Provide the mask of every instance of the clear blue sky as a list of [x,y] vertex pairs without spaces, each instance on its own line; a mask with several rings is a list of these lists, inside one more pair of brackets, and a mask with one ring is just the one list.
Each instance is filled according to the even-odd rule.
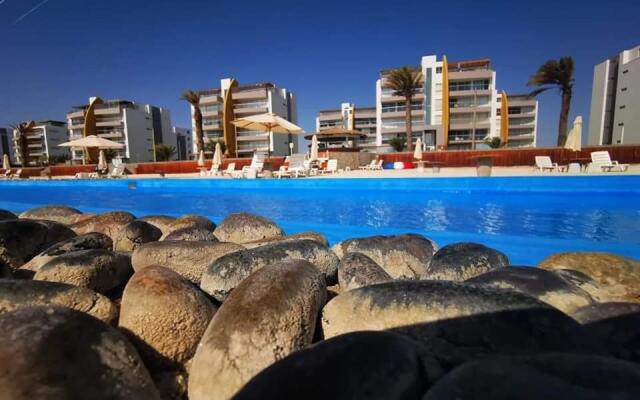
[[[174,125],[189,126],[189,108],[178,97],[185,88],[203,89],[217,86],[221,77],[235,77],[242,83],[270,81],[293,91],[298,97],[300,124],[308,131],[314,131],[316,111],[350,101],[362,106],[375,104],[375,81],[381,68],[418,63],[423,54],[445,54],[452,60],[490,57],[497,72],[497,87],[511,93],[527,91],[526,81],[542,62],[568,54],[575,58],[577,70],[571,117],[582,114],[588,121],[593,65],[608,57],[640,43],[640,0],[528,1],[373,1],[237,0],[233,1],[51,0],[0,0],[0,127],[26,119],[64,119],[69,107],[87,102],[88,97],[123,98],[170,108]],[[560,96],[553,91],[540,96],[540,145],[555,143]]]

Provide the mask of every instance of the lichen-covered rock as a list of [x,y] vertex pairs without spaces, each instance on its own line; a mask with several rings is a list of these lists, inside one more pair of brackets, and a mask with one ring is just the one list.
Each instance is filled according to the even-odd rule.
[[155,265],[163,266],[171,269],[189,280],[196,285],[200,285],[202,275],[210,264],[222,256],[244,249],[241,245],[230,243],[209,242],[195,241],[162,241],[147,243],[137,248],[132,255],[132,264],[135,271],[138,271],[148,266]]
[[138,219],[139,220],[149,223],[154,226],[161,230],[163,235],[165,235],[172,230],[171,224],[177,219],[174,217],[163,215],[148,215],[150,216],[145,216]]
[[139,220],[134,220],[123,227],[114,242],[114,250],[118,251],[129,252],[134,250],[142,244],[159,240],[162,235],[162,233],[160,229],[146,222]]
[[184,228],[199,228],[208,230],[213,232],[216,228],[215,223],[206,217],[198,215],[184,215],[174,220],[170,225],[170,231],[173,231]]
[[326,238],[321,234],[316,232],[308,231],[310,232],[303,232],[286,236],[274,238],[265,239],[252,242],[243,243],[244,248],[253,248],[286,240],[301,240],[303,239],[314,240],[324,245],[324,246],[328,246],[328,242]]
[[199,345],[191,366],[188,391],[190,400],[202,400],[228,399],[254,376],[269,365],[295,351],[303,349],[311,343],[318,314],[325,300],[326,288],[323,276],[312,264],[301,260],[277,262],[258,270],[243,281],[222,305],[211,321]]
[[200,287],[210,295],[220,301],[224,301],[231,291],[250,274],[268,265],[286,260],[306,260],[315,266],[325,277],[329,285],[337,281],[337,268],[339,261],[335,254],[327,247],[313,240],[296,240],[294,241],[283,241],[251,249],[244,250],[229,254],[219,258],[210,265],[202,276]]
[[75,233],[63,225],[58,223],[47,221],[23,220],[20,219],[16,220],[8,220],[0,222],[0,265],[4,265],[12,269],[18,268],[27,262],[36,255],[52,245],[75,236]]
[[541,354],[531,356],[505,357],[469,362],[452,371],[437,382],[422,399],[427,400],[467,400],[484,399],[505,400],[509,399],[534,400],[549,398],[560,398],[576,400],[613,399],[628,400],[637,399],[640,394],[640,370],[637,365],[610,358],[588,355],[564,354]]
[[133,272],[129,256],[101,249],[83,250],[61,255],[53,259],[41,267],[36,273],[33,279],[54,282],[60,282],[87,288],[105,294],[125,284]]
[[509,261],[506,255],[496,250],[477,243],[467,243],[463,242],[450,244],[443,247],[434,254],[429,265],[427,278],[435,280],[445,280],[462,281],[498,268],[502,268],[509,265]]
[[163,241],[170,241],[174,240],[183,241],[198,241],[215,242],[219,242],[211,230],[199,227],[187,227],[185,228],[180,228],[169,232],[160,239]]
[[495,269],[467,280],[465,282],[497,288],[514,290],[536,298],[570,315],[577,309],[593,303],[593,299],[588,293],[552,272],[532,267],[526,267],[508,266],[510,267]]
[[575,311],[572,315],[572,317],[582,324],[586,324],[625,316],[631,314],[640,314],[640,303],[609,302],[611,303],[596,303],[585,306]]
[[436,243],[420,235],[414,234],[405,234],[394,236],[374,236],[362,238],[348,239],[333,246],[333,251],[341,258],[350,253],[355,252],[365,254],[377,263],[394,279],[424,279],[428,277],[428,267],[432,257],[438,248]]
[[19,218],[25,219],[48,220],[58,222],[66,225],[74,223],[78,215],[83,214],[80,210],[62,205],[50,205],[48,206],[38,207],[27,210],[21,213]]
[[321,342],[310,348],[296,352],[268,367],[250,381],[234,396],[234,400],[264,399],[346,400],[355,399],[384,400],[388,399],[407,400],[419,399],[443,373],[442,369],[429,353],[418,344],[400,335],[387,332],[355,332]]
[[18,216],[8,210],[0,209],[0,221],[11,220],[13,220],[18,219]]
[[246,213],[237,213],[227,216],[215,230],[215,235],[220,241],[237,243],[244,244],[242,243],[254,242],[267,239],[274,239],[283,237],[284,233],[282,229],[272,221],[263,217]]
[[377,263],[367,256],[361,253],[349,253],[341,259],[338,269],[338,279],[341,290],[350,290],[365,286],[392,281],[394,279],[381,268]]
[[157,400],[159,396],[149,375],[135,349],[118,330],[87,314],[64,307],[38,306],[22,308],[0,315],[0,377],[1,397],[14,400],[46,399],[51,400],[82,399],[123,399]]
[[52,305],[68,307],[88,314],[112,325],[116,320],[118,315],[117,307],[107,298],[91,290],[62,283],[25,280],[0,280],[0,315],[24,307],[40,305]]
[[23,273],[23,277],[31,277],[45,264],[54,258],[61,255],[81,250],[99,249],[110,250],[113,246],[112,240],[107,236],[101,233],[95,232],[77,236],[66,240],[59,242],[48,248],[33,258],[27,263],[20,267],[19,272]]
[[623,301],[640,302],[640,261],[613,254],[607,253],[575,252],[552,254],[540,263],[538,267],[548,270],[568,269],[577,271],[586,275],[595,281],[601,286],[600,301]]
[[77,234],[83,234],[91,232],[96,232],[103,233],[110,237],[115,242],[118,238],[121,231],[126,225],[135,220],[135,216],[129,212],[119,211],[114,211],[112,212],[108,212],[85,219],[70,225],[70,228],[74,230]]
[[122,298],[119,325],[130,337],[148,367],[153,370],[161,369],[165,367],[174,368],[182,366],[195,355],[196,348],[216,309],[206,297],[184,277],[169,269],[157,266],[150,266],[135,273],[127,283]]

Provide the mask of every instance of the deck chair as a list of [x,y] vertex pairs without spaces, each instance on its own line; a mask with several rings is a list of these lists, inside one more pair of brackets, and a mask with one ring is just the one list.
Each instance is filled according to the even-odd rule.
[[246,177],[250,169],[255,169],[257,174],[258,173],[262,172],[263,166],[264,166],[265,154],[255,153],[249,166],[244,166],[240,172],[240,177]]
[[368,165],[362,166],[359,167],[360,170],[370,170],[374,168],[376,166],[377,162],[375,159],[372,159],[370,163]]
[[232,176],[235,170],[235,165],[237,165],[233,162],[228,164],[227,169],[222,172],[222,175],[225,176],[225,175]]
[[383,170],[383,161],[385,160],[380,159],[372,166],[371,170]]
[[552,171],[558,171],[559,167],[557,163],[553,163],[550,157],[548,156],[535,156],[535,159],[536,167],[539,171],[543,171],[547,170]]
[[619,164],[618,161],[612,161],[608,151],[598,151],[596,152],[592,152],[591,155],[592,164],[597,170],[602,171],[611,172],[614,168],[621,172],[625,172],[628,168],[630,164]]
[[126,176],[126,172],[125,165],[126,164],[120,163],[116,166],[115,166],[109,174],[109,178],[120,178]]
[[17,169],[15,173],[12,173],[9,177],[9,179],[19,179],[23,178],[22,173],[23,175],[23,169],[21,168],[19,169]]
[[327,162],[327,168],[321,171],[323,174],[326,173],[330,173],[332,174],[337,172],[338,170],[338,160],[334,159],[329,159]]

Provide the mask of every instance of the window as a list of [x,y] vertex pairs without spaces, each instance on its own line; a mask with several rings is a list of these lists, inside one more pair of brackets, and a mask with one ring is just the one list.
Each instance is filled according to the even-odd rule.
[[624,69],[622,73],[624,74],[628,73],[629,70],[627,68],[625,71]]
[[626,107],[626,105],[622,105],[618,108],[623,109],[627,108]]
[[621,90],[622,92],[627,91],[627,88],[625,87],[623,88],[621,88]]
[[[391,103],[382,103],[382,113],[391,112],[405,112],[405,102],[393,102]],[[423,110],[423,105],[421,101],[415,101],[411,103],[411,110]]]
[[436,69],[436,73],[439,74],[443,73],[442,72],[442,67],[437,67]]
[[489,79],[481,79],[483,80],[463,81],[455,81],[449,83],[449,91],[458,91],[479,90],[489,90],[489,83],[490,83]]

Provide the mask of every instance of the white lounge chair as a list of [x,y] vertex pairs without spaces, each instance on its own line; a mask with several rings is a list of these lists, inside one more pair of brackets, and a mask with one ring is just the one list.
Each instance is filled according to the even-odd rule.
[[252,169],[257,173],[261,173],[264,165],[265,155],[263,154],[255,153],[249,166],[244,166],[241,171],[236,171],[233,176],[236,177],[247,177],[248,172]]
[[233,174],[235,170],[235,162],[233,162],[228,164],[227,169],[222,172],[223,177],[224,175],[233,176]]
[[608,152],[609,151],[599,151],[595,152],[592,152],[591,155],[592,164],[597,170],[602,171],[611,172],[614,168],[621,172],[625,172],[629,166],[628,164],[619,164],[618,161],[612,161]]
[[307,176],[311,170],[305,162],[305,154],[294,154],[289,157],[289,163],[288,167],[283,166],[275,173],[278,178],[281,178],[286,176],[290,177],[294,177]]
[[372,166],[371,170],[383,170],[383,161],[385,160],[379,159],[376,164]]
[[537,169],[544,172],[545,170],[554,171],[559,171],[559,167],[557,163],[553,163],[550,157],[548,156],[535,156],[535,161]]
[[118,163],[118,165],[114,167],[107,177],[112,178],[117,178],[124,177],[126,174],[125,164],[121,163]]
[[204,175],[207,176],[216,176],[220,174],[219,165],[217,164],[212,164],[211,168],[207,171],[204,171]]
[[373,169],[376,165],[378,160],[372,159],[370,163],[368,165],[362,166],[359,167],[360,170],[369,170]]
[[326,169],[322,170],[321,169],[321,173],[330,173],[332,174],[337,172],[338,170],[338,160],[334,159],[330,159],[327,161],[327,165]]

